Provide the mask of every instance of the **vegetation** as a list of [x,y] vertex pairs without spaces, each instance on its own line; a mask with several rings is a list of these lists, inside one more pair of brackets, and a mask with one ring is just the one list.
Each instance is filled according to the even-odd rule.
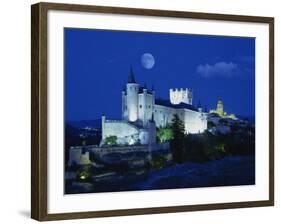
[[117,145],[117,136],[109,136],[105,138],[105,145],[107,145],[112,146]]
[[77,179],[80,181],[86,181],[93,175],[92,166],[86,165],[88,166],[80,166],[77,172]]
[[150,167],[154,169],[160,169],[164,167],[167,163],[167,159],[163,156],[155,156],[152,160],[150,164]]
[[204,162],[206,161],[220,159],[226,156],[239,155],[255,155],[255,136],[244,131],[240,133],[231,132],[228,134],[218,134],[214,135],[206,131],[206,132],[200,135],[189,135],[185,136],[184,146],[185,144],[184,153],[184,161]]
[[208,132],[203,133],[205,134],[197,135],[189,135],[185,136],[184,143],[185,143],[184,154],[184,160],[188,161],[201,162],[218,159],[222,158],[222,153],[224,146],[217,140],[216,136],[215,136]]
[[[230,132],[226,134],[213,133],[206,131],[200,134],[191,134],[185,135],[184,130],[184,125],[176,114],[174,116],[171,127],[173,137],[170,143],[174,162],[181,163],[186,161],[199,162],[203,162],[213,160],[220,159],[226,156],[239,155],[255,155],[255,128],[249,125],[242,126],[236,123],[231,125],[227,124],[230,126]],[[208,128],[217,127],[213,122],[209,121],[208,124]],[[226,125],[228,120],[221,119],[219,123],[222,125]]]
[[175,114],[172,120],[171,128],[173,133],[173,138],[170,143],[174,162],[179,163],[185,162],[184,161],[184,135],[185,137],[184,131],[185,133],[184,125],[181,119],[180,120],[177,114]]
[[228,123],[226,119],[220,119],[219,122],[221,125],[228,125]]
[[161,143],[163,143],[169,141],[173,138],[173,132],[171,128],[169,127],[164,127],[166,128],[161,128],[157,129],[157,140]]
[[207,125],[208,129],[212,128],[216,126],[214,122],[210,121],[208,121]]

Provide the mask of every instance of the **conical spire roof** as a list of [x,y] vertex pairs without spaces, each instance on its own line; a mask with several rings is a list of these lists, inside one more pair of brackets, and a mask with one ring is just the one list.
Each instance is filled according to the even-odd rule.
[[129,76],[128,79],[128,83],[136,83],[133,70],[131,65]]

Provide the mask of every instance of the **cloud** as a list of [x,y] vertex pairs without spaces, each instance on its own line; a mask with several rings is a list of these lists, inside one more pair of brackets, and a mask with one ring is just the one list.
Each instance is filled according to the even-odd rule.
[[232,62],[226,63],[228,62],[219,62],[212,65],[207,64],[203,65],[198,65],[196,71],[197,73],[206,78],[216,76],[227,77],[231,77],[236,73],[237,69],[237,64],[236,64]]

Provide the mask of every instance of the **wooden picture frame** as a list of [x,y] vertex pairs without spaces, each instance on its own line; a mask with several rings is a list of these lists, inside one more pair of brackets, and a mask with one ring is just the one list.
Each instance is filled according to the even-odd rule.
[[[168,11],[132,8],[123,8],[83,5],[62,4],[50,3],[39,3],[31,6],[31,29],[32,27],[31,38],[32,42],[31,49],[31,57],[32,61],[31,68],[31,75],[32,79],[31,86],[31,109],[32,127],[31,132],[32,136],[31,155],[31,188],[31,218],[41,221],[67,219],[75,219],[101,217],[133,215],[163,213],[221,209],[255,207],[274,205],[274,18],[268,17],[215,14],[177,11]],[[64,213],[48,214],[48,164],[47,160],[48,156],[48,132],[47,128],[48,124],[48,101],[47,97],[48,89],[48,57],[47,52],[48,44],[48,35],[47,30],[48,22],[47,15],[50,10],[72,11],[79,12],[129,15],[174,18],[188,18],[217,21],[260,23],[269,25],[269,117],[268,123],[269,127],[269,200],[248,201],[228,203],[223,203],[192,205],[174,206],[143,208],[134,208],[126,209]]]

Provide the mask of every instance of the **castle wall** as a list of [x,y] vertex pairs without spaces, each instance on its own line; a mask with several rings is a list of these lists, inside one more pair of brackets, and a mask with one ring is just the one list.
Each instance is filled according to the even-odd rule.
[[160,105],[155,105],[154,108],[154,119],[157,127],[165,127],[170,123],[172,123],[172,120],[174,116],[174,114],[177,114],[179,118],[184,122],[185,128],[186,133],[194,133],[205,132],[203,131],[207,129],[207,122],[206,115],[203,115],[205,114],[199,112],[186,109],[176,109],[167,107]]
[[103,131],[102,129],[103,135],[103,139],[110,136],[118,136],[119,138],[123,138],[132,136],[133,135],[137,135],[139,132],[139,130],[134,126],[125,121],[119,120],[105,120],[103,126],[102,124]]
[[86,152],[82,153],[84,146],[79,146],[77,147],[71,147],[69,150],[69,156],[68,165],[70,166],[74,164],[81,165],[87,165],[91,163],[89,155],[89,152]]
[[128,145],[134,144],[138,142],[141,144],[148,144],[149,139],[149,135],[148,130],[140,128],[137,127],[132,124],[128,123],[127,121],[121,120],[106,120],[103,116],[102,123],[102,140],[104,141],[107,137],[112,136],[116,136],[117,138],[117,143],[121,145],[130,144]]
[[174,114],[178,113],[177,112],[177,110],[173,108],[168,107],[160,105],[154,105],[154,119],[157,127],[166,127],[170,122],[171,124]]
[[200,133],[204,132],[207,128],[207,119],[206,114],[190,110],[186,109],[184,109],[184,116],[183,120],[185,125],[185,129],[186,133],[190,133],[192,134],[197,133],[201,132]]
[[[101,165],[101,169],[103,166],[103,164],[110,164],[115,165],[119,163],[126,164],[128,168],[141,168],[146,166],[147,162],[152,160],[160,155],[166,158],[167,162],[170,162],[172,159],[169,143],[164,143],[160,144],[155,144],[151,146],[146,145],[124,146],[97,147],[92,145],[86,146],[78,146],[70,147],[69,152],[68,150],[69,155],[68,166],[75,165],[73,164],[84,165],[93,163],[96,165]],[[83,155],[82,151],[85,151],[85,155],[87,156],[87,163],[85,164],[83,160]],[[75,175],[71,175],[73,179],[77,176]],[[71,173],[67,173],[68,177]]]

